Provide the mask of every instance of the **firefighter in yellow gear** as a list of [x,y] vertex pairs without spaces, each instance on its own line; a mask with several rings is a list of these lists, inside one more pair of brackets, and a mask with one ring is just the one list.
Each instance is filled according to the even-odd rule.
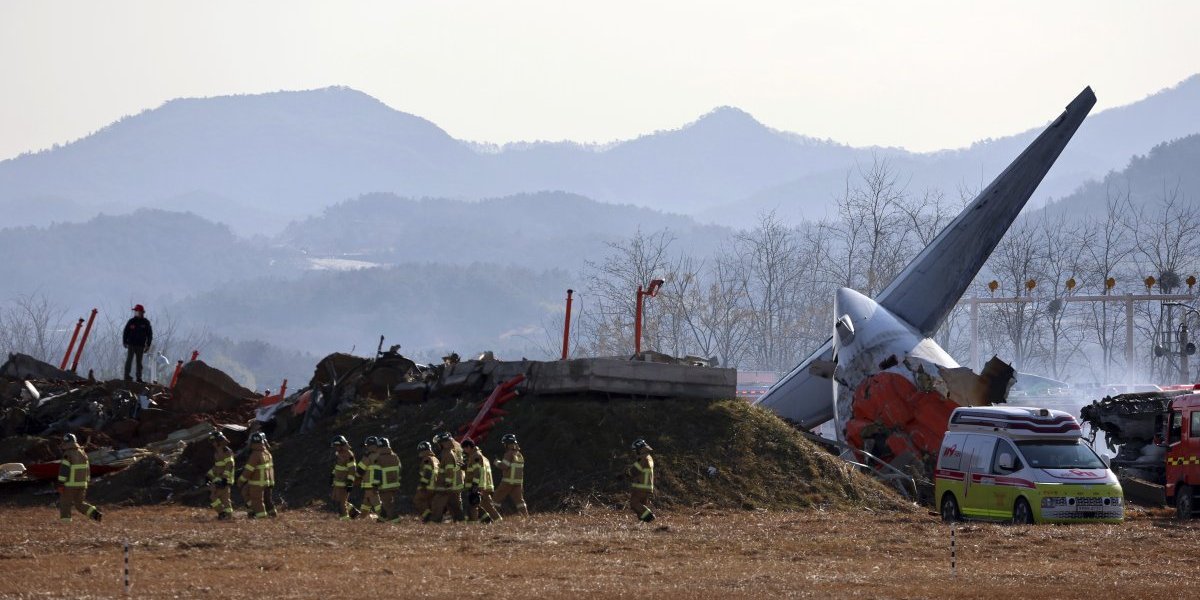
[[273,463],[273,455],[270,451],[270,445],[263,433],[263,450],[265,458],[269,467],[270,477],[269,483],[264,490],[264,503],[268,516],[272,517],[276,517],[278,513],[273,499],[275,483]]
[[376,461],[379,475],[378,486],[381,508],[379,512],[380,523],[386,520],[393,522],[399,522],[399,515],[395,507],[396,497],[400,484],[401,461],[390,446],[390,440],[385,437],[378,437],[377,442],[378,451]]
[[418,444],[418,449],[420,465],[418,469],[418,486],[413,497],[413,504],[416,511],[422,521],[430,520],[432,500],[440,467],[438,459],[434,454],[431,442],[423,441]]
[[493,500],[495,506],[500,509],[506,499],[511,500],[515,508],[521,515],[528,517],[529,515],[523,493],[524,473],[525,461],[515,434],[510,433],[501,438],[506,450],[502,458],[496,461],[496,466],[500,471],[501,481],[495,492]]
[[441,522],[445,511],[449,510],[454,520],[458,521],[464,518],[461,495],[465,479],[462,469],[461,454],[461,448],[447,431],[435,437],[440,449],[439,459],[440,467],[435,482],[434,493],[431,503],[431,513],[428,520]]
[[630,508],[637,515],[639,520],[645,522],[651,522],[656,518],[649,505],[649,500],[654,491],[654,462],[650,453],[653,449],[643,439],[639,438],[633,442],[632,448],[636,457],[635,461],[629,468],[627,472],[631,480]]
[[236,473],[234,453],[229,445],[229,440],[219,431],[213,431],[209,437],[214,449],[213,465],[206,474],[207,483],[210,489],[210,506],[216,511],[218,520],[232,519],[233,513],[232,494],[231,489],[234,482]]
[[348,520],[359,511],[349,503],[349,493],[352,489],[357,476],[357,463],[349,443],[344,436],[339,435],[330,443],[335,452],[334,464],[331,476],[332,490],[331,494],[333,501],[337,507],[341,520]]
[[479,447],[471,439],[465,439],[462,443],[466,457],[465,477],[469,495],[467,520],[487,523],[503,520],[493,503],[494,485],[490,461],[482,453]]
[[378,455],[377,436],[369,436],[364,441],[364,454],[358,464],[358,473],[361,478],[361,485],[363,492],[358,512],[363,516],[377,515],[381,509],[378,488],[378,467],[375,461]]
[[87,489],[90,479],[90,462],[73,434],[64,434],[61,444],[63,454],[57,479],[59,492],[58,506],[60,514],[60,521],[69,523],[72,519],[71,514],[72,507],[93,520],[101,521],[103,515],[100,510],[85,501]]
[[250,436],[250,454],[238,480],[242,493],[249,507],[249,517],[254,518],[263,518],[269,515],[264,499],[269,490],[274,485],[274,472],[272,458],[266,448],[267,440],[265,433],[257,432]]

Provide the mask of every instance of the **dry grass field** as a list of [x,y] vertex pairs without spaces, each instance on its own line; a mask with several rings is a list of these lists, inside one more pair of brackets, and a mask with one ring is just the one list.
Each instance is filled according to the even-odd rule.
[[848,511],[767,512],[749,511],[664,512],[654,524],[637,524],[630,514],[600,509],[582,514],[537,514],[527,523],[511,519],[497,525],[341,522],[318,510],[291,510],[275,520],[215,522],[205,510],[177,507],[110,508],[102,525],[80,519],[60,525],[52,508],[0,508],[0,596],[7,598],[96,598],[121,596],[122,542],[132,543],[133,596],[159,598],[362,598],[423,597],[562,598],[886,597],[1075,598],[1181,598],[1197,578],[1193,558],[1200,525],[1179,524],[1163,517],[1139,517],[1121,525],[1046,526],[1024,527],[982,524],[958,525],[959,569],[957,578],[950,577],[947,528],[930,515]]

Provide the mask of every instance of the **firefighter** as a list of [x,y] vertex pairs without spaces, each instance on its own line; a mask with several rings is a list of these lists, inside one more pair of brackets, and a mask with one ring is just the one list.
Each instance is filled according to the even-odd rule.
[[58,483],[60,521],[69,523],[72,519],[71,514],[72,507],[93,520],[101,521],[103,516],[100,510],[85,501],[86,493],[90,478],[90,464],[86,455],[73,434],[68,433],[63,436],[61,446],[63,454],[57,479]]
[[431,520],[431,501],[434,494],[436,481],[439,471],[439,462],[433,451],[431,442],[421,441],[417,447],[420,461],[418,486],[413,497],[413,505],[421,520],[426,522]]
[[246,500],[251,518],[263,518],[269,515],[264,499],[265,495],[273,484],[274,478],[272,459],[266,448],[267,439],[265,433],[257,432],[250,435],[250,455],[238,480],[243,496]]
[[468,512],[467,521],[473,521],[477,520],[483,523],[489,523],[502,520],[501,516],[494,506],[492,499],[494,487],[490,461],[482,453],[479,447],[470,439],[465,439],[462,443],[466,456],[466,466],[465,470],[466,484],[469,491]]
[[524,517],[528,517],[528,510],[523,494],[524,459],[516,435],[511,433],[503,436],[502,441],[506,449],[503,457],[495,462],[501,473],[501,482],[495,492],[493,503],[498,508],[502,507],[505,500],[510,499],[518,512]]
[[331,475],[332,490],[331,494],[342,520],[348,520],[357,515],[358,510],[349,503],[349,494],[357,477],[357,462],[347,439],[343,436],[339,435],[330,443],[335,452],[334,466]]
[[210,488],[211,507],[216,511],[218,520],[232,519],[233,509],[231,491],[235,476],[235,463],[234,454],[225,435],[219,431],[213,431],[209,436],[214,448],[213,465],[206,474],[207,484]]
[[275,517],[278,515],[273,499],[275,483],[273,463],[273,455],[270,450],[270,443],[266,438],[266,434],[263,434],[263,450],[267,463],[267,469],[270,475],[268,484],[264,490],[264,506],[269,517]]
[[653,449],[643,439],[639,438],[633,442],[632,447],[636,457],[635,461],[627,471],[631,481],[630,507],[641,522],[652,522],[656,518],[649,506],[649,499],[654,490],[654,461],[650,454]]
[[430,520],[441,522],[445,511],[449,510],[454,520],[462,520],[464,516],[462,508],[461,493],[464,479],[459,455],[455,451],[456,443],[447,431],[437,435],[434,439],[440,450],[439,458],[440,467],[435,482],[434,493],[431,503],[431,511]]
[[364,453],[358,464],[358,473],[361,478],[363,493],[358,512],[360,516],[366,516],[377,515],[380,510],[380,499],[377,487],[377,468],[375,461],[378,453],[377,436],[369,436],[363,441]]
[[390,440],[385,437],[378,437],[377,442],[378,452],[376,462],[379,477],[377,482],[381,506],[379,513],[380,522],[387,520],[393,522],[399,522],[399,515],[395,507],[396,496],[400,483],[401,461],[390,446]]

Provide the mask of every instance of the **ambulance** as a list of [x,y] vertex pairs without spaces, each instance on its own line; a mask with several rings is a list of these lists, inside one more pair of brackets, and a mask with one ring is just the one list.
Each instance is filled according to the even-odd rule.
[[1084,442],[1079,422],[1069,413],[1041,408],[1015,407],[958,407],[952,413],[941,446],[935,473],[935,492],[942,519],[949,522],[964,519],[1002,520],[1021,524],[1083,522],[1121,522],[1124,515],[1124,501],[1122,489],[1116,477],[1098,455]]

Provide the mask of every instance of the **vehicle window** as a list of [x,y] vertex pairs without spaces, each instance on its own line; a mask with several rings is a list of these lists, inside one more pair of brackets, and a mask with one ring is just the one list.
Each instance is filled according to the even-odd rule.
[[962,459],[964,455],[964,446],[965,438],[960,435],[952,436],[948,436],[943,446],[939,460],[939,468],[953,470],[961,470],[962,466]]
[[[1019,456],[1008,441],[1001,439],[997,441],[993,456],[991,471],[992,474],[1008,474],[1018,470],[1022,467]],[[1009,454],[1013,459],[1013,470],[1000,469],[999,461],[1001,454]]]
[[1191,413],[1190,418],[1188,437],[1192,439],[1200,439],[1200,409]]
[[1171,413],[1171,420],[1168,433],[1168,444],[1174,443],[1181,440],[1182,418],[1182,412],[1176,411]]
[[1097,469],[1105,469],[1106,465],[1090,447],[1080,441],[1020,441],[1016,443],[1031,467],[1043,469],[1070,469],[1074,468]]
[[963,463],[964,470],[968,468],[973,473],[985,473],[989,472],[992,460],[992,455],[995,444],[995,438],[989,436],[977,435],[969,435],[966,447],[966,452],[970,461],[970,465]]

